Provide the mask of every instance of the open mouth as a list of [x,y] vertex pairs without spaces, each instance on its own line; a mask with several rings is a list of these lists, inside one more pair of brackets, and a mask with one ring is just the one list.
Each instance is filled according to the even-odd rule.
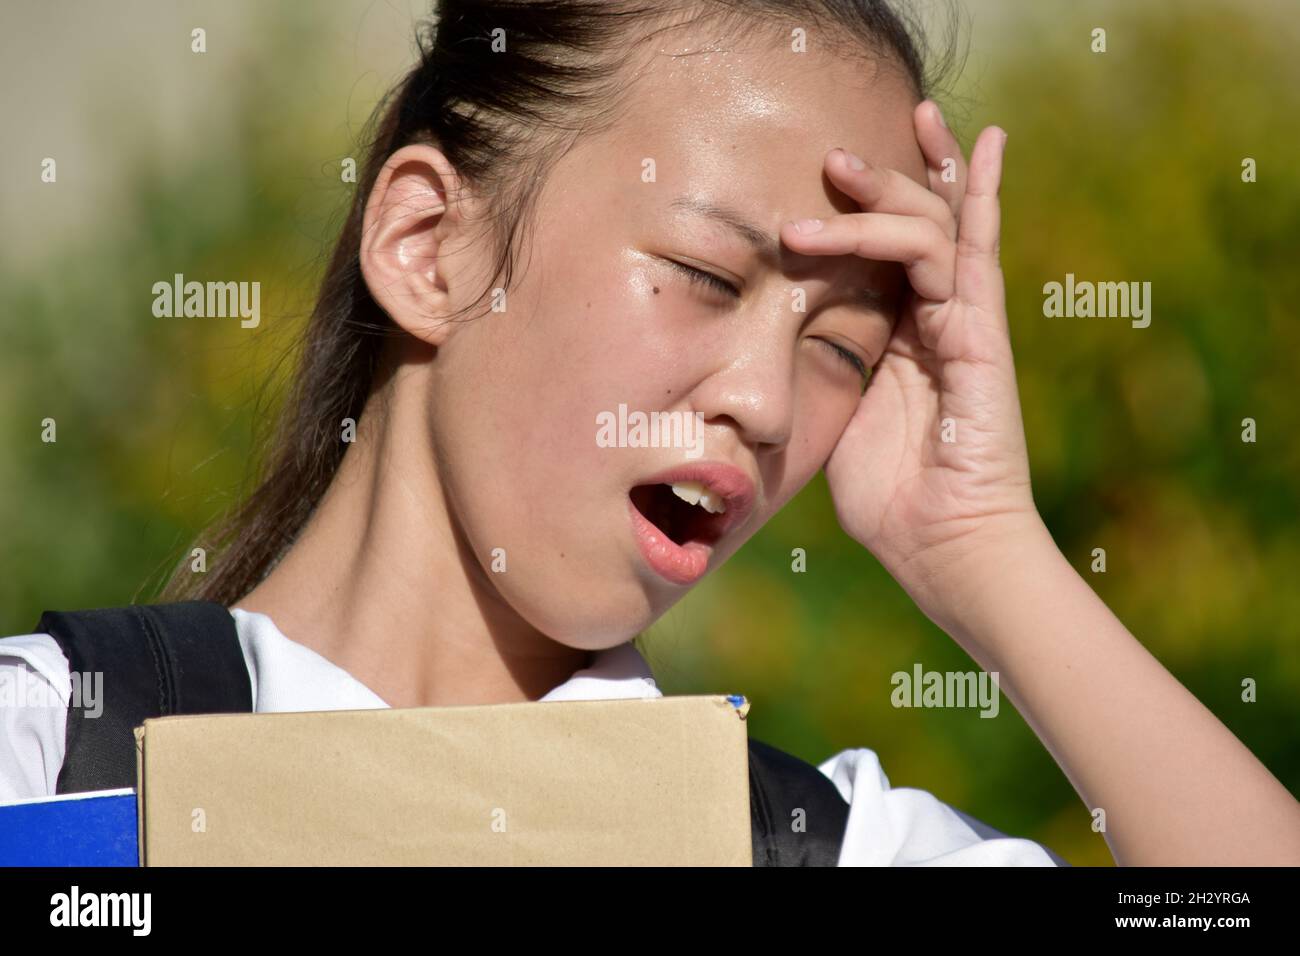
[[690,586],[706,574],[714,555],[714,544],[745,522],[755,503],[755,483],[738,467],[722,462],[703,462],[677,466],[644,479],[629,490],[626,500],[634,538],[646,563],[665,580],[674,585]]
[[725,516],[726,505],[720,496],[696,482],[679,482],[675,484],[662,483],[638,485],[632,488],[629,494],[633,505],[644,518],[675,544],[680,546],[692,542],[711,544],[721,537],[728,520]]

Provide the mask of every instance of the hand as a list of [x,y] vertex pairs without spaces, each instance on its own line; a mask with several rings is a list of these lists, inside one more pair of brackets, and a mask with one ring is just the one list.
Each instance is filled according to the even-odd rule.
[[[918,106],[913,118],[928,171],[929,189],[896,171],[875,167],[854,171],[840,151],[827,154],[826,171],[832,182],[865,210],[828,217],[820,231],[802,234],[786,223],[781,240],[799,254],[854,255],[904,264],[911,287],[910,299],[855,412],[825,467],[838,518],[846,532],[870,551],[933,618],[954,565],[995,540],[1005,544],[1042,526],[1033,501],[1005,307],[1004,283],[998,260],[1000,210],[998,200],[1005,133],[997,127],[984,128],[973,149],[968,171],[958,143],[941,120],[937,106],[928,101]],[[941,166],[948,156],[955,161],[956,183],[943,183]]]

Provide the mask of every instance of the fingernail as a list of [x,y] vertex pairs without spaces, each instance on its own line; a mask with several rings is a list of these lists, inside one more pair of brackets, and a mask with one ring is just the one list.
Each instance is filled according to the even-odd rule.
[[793,221],[794,229],[801,234],[810,234],[819,231],[823,226],[823,220],[814,218],[812,219],[804,219]]
[[847,163],[852,170],[859,171],[865,169],[866,165],[864,161],[856,155],[846,150],[840,150],[844,153]]

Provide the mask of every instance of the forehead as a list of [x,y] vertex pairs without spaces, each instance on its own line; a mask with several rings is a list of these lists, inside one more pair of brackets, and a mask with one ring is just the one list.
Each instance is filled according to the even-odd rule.
[[774,228],[784,219],[856,209],[822,174],[824,156],[830,148],[843,147],[878,165],[894,168],[925,185],[925,167],[913,126],[912,112],[917,100],[899,67],[866,54],[850,58],[816,49],[815,35],[808,40],[809,52],[793,52],[786,29],[773,26],[771,43],[750,41],[737,45],[711,40],[707,28],[694,28],[657,39],[637,65],[621,119],[608,133],[610,149],[654,161],[656,180],[690,187],[689,191],[728,197]]

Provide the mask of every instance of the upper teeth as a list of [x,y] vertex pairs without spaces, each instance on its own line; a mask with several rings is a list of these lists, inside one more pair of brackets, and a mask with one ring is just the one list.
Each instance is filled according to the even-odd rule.
[[671,483],[672,492],[683,500],[693,505],[699,505],[709,512],[715,514],[725,513],[726,507],[723,498],[715,492],[710,491],[701,482],[693,481]]

